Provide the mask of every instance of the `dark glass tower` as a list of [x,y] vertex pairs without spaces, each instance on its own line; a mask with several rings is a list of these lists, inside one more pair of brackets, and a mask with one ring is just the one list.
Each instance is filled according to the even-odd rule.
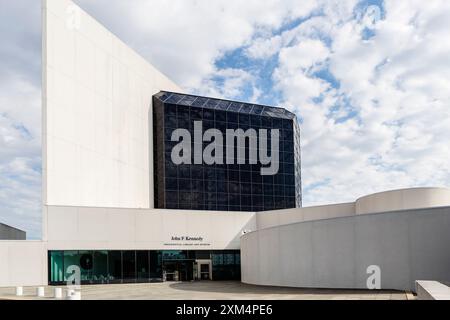
[[[169,92],[161,92],[153,96],[154,177],[155,195],[155,208],[233,211],[260,211],[301,207],[301,174],[300,151],[300,134],[296,116],[286,109]],[[174,164],[171,157],[172,151],[179,141],[171,141],[174,129],[186,129],[192,138],[191,149],[194,150],[194,121],[201,121],[203,131],[213,128],[223,132],[225,145],[225,133],[227,129],[257,130],[267,129],[269,155],[271,148],[270,133],[272,129],[279,129],[279,170],[274,175],[261,175],[261,167],[267,167],[259,161],[255,164],[249,164],[249,139],[245,140],[246,164],[239,164],[235,157],[233,164],[205,164],[207,163],[195,164],[193,151],[190,164]],[[202,142],[203,149],[212,142]],[[233,156],[237,157],[237,149]],[[224,147],[223,155],[227,154]]]

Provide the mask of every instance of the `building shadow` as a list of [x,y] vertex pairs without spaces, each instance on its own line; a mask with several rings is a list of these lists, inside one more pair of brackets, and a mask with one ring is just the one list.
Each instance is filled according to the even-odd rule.
[[354,289],[305,288],[282,287],[270,286],[263,286],[247,284],[237,281],[191,281],[187,282],[175,282],[169,285],[169,287],[175,290],[188,291],[194,292],[217,293],[265,295],[269,294],[286,295],[320,295],[324,296],[347,295],[371,296],[379,294],[397,294],[402,293],[401,291],[391,290],[382,290]]

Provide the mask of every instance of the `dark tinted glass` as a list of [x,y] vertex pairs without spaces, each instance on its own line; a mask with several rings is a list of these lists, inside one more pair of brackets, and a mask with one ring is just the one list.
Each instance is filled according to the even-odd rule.
[[[299,132],[294,115],[284,109],[189,95],[162,92],[154,96],[153,110],[154,114],[155,204],[156,208],[206,210],[255,211],[289,208],[301,205],[301,190]],[[279,169],[277,174],[268,176],[261,175],[261,169],[265,165],[249,163],[249,139],[245,139],[245,144],[239,149],[245,154],[243,163],[237,163],[237,146],[234,151],[233,163],[226,163],[225,153],[226,129],[255,129],[257,134],[261,128],[268,130],[268,146],[270,151],[271,143],[271,132],[276,128],[279,132]],[[202,121],[203,132],[212,128],[220,130],[223,135],[222,145],[213,141],[215,148],[223,148],[224,163],[211,165],[201,164],[194,164],[194,156],[192,151],[191,158],[192,164],[175,165],[171,160],[172,149],[180,142],[170,142],[173,131],[177,128],[185,128],[191,133],[191,151],[198,147],[202,150],[210,145],[210,141],[203,141],[199,144],[194,144],[194,121]]]
[[[73,251],[49,251],[48,256],[50,262],[49,267],[48,280],[50,284],[55,285],[64,284],[67,279],[63,274],[64,265],[68,266],[76,265],[86,273],[81,279],[82,284],[101,283],[120,283],[162,281],[166,278],[167,265],[173,268],[182,276],[177,280],[192,280],[195,260],[211,260],[212,272],[212,277],[208,276],[204,279],[223,280],[240,280],[240,252],[236,250],[211,251],[207,250],[178,250],[158,251],[154,250],[98,251]],[[202,267],[205,273],[209,273],[209,268]]]
[[122,278],[122,262],[121,251],[109,251],[108,254],[108,281],[111,283],[121,282]]
[[135,251],[123,251],[123,278],[124,282],[129,280],[131,281],[135,279],[136,277],[136,260]]

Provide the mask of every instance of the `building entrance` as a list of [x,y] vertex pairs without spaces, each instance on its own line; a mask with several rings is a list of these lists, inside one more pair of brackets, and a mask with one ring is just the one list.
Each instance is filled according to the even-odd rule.
[[48,264],[49,268],[48,281],[50,285],[60,285],[66,283],[72,274],[67,271],[69,267],[78,266],[81,272],[80,279],[82,284],[132,283],[156,282],[165,281],[218,280],[240,280],[240,253],[236,250],[68,250],[64,251],[48,251]]
[[163,263],[163,281],[190,281],[194,280],[194,260],[164,260]]

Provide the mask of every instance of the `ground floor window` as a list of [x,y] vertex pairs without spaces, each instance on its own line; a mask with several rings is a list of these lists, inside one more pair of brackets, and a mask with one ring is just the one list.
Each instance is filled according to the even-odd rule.
[[185,281],[205,279],[214,280],[240,280],[240,252],[236,250],[217,250],[213,251],[207,250],[67,250],[63,251],[48,251],[49,273],[49,284],[64,284],[70,275],[66,272],[70,266],[76,266],[80,268],[81,284],[127,283],[161,281]]

